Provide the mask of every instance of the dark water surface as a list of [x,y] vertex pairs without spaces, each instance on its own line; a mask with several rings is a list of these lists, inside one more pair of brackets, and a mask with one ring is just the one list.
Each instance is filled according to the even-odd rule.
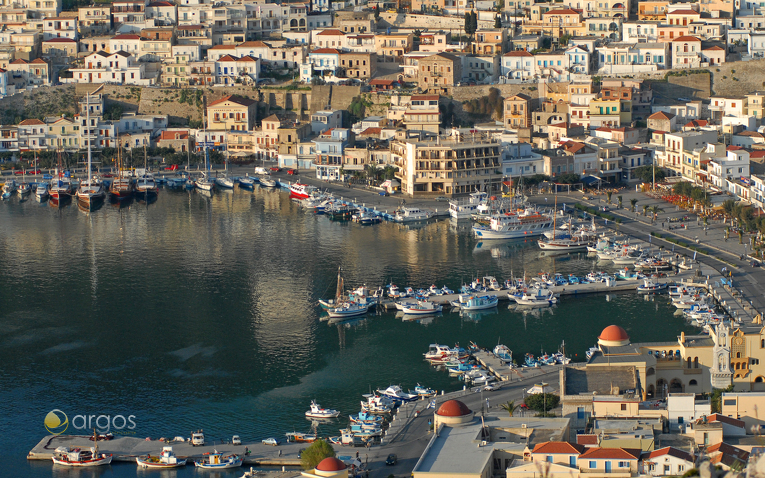
[[[627,329],[633,341],[672,340],[686,327],[663,298],[648,301],[634,294],[565,298],[556,309],[534,313],[511,311],[501,304],[497,312],[467,318],[448,312],[428,322],[404,322],[388,312],[336,326],[321,321],[316,299],[333,296],[337,269],[343,267],[346,286],[395,284],[426,287],[434,283],[455,289],[475,275],[493,275],[500,279],[545,271],[584,274],[595,268],[594,260],[582,255],[560,258],[542,257],[533,242],[477,243],[466,224],[442,221],[416,227],[386,224],[367,227],[333,221],[303,211],[283,193],[258,190],[216,193],[211,199],[195,192],[162,190],[155,204],[130,203],[121,207],[109,203],[89,214],[72,205],[62,209],[17,198],[0,203],[0,396],[0,447],[4,452],[3,476],[71,476],[72,470],[54,470],[48,462],[27,463],[26,453],[47,433],[42,423],[49,410],[60,409],[68,415],[135,415],[136,437],[183,436],[200,427],[211,438],[240,434],[245,442],[310,428],[304,413],[312,399],[346,414],[358,412],[360,395],[372,388],[396,384],[412,389],[417,382],[439,389],[456,390],[462,383],[420,360],[429,343],[466,344],[471,340],[489,348],[501,340],[521,359],[525,352],[555,351],[565,338],[567,353],[580,360],[604,327],[615,322]],[[76,472],[77,476],[142,476],[135,466],[118,464],[104,470]],[[183,470],[176,476],[191,476],[194,470]],[[338,434],[334,428],[321,434]]]

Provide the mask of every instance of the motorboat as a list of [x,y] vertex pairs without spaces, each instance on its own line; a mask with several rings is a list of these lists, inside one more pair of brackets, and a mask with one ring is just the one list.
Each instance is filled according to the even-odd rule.
[[51,198],[58,199],[64,199],[71,196],[73,191],[72,185],[68,178],[61,176],[51,180],[49,194]]
[[7,199],[11,197],[15,193],[17,189],[17,184],[14,180],[10,180],[5,183],[2,188],[2,198]]
[[135,189],[137,194],[148,195],[153,195],[158,193],[158,186],[157,182],[152,174],[147,172],[142,173],[136,181]]
[[306,199],[312,196],[313,192],[317,189],[313,186],[297,182],[290,185],[289,189],[290,193],[290,197],[300,199]]
[[435,344],[430,344],[428,352],[423,354],[425,359],[432,362],[441,362],[441,363],[449,361],[453,359],[459,359],[459,351],[445,345]]
[[274,180],[266,176],[258,176],[258,181],[261,186],[272,188],[277,186],[277,184],[276,180]]
[[395,308],[396,306],[397,311],[404,311],[405,308],[410,308],[416,306],[419,302],[415,300],[399,300],[395,302],[394,301]]
[[418,395],[412,394],[407,393],[402,390],[400,386],[395,385],[391,385],[384,390],[377,390],[377,393],[392,399],[396,401],[405,402],[412,401],[418,399]]
[[442,311],[442,306],[431,301],[418,301],[416,305],[411,306],[407,307],[403,307],[402,310],[405,314],[414,315],[423,315],[434,314],[438,313]]
[[77,190],[76,195],[79,202],[89,206],[105,198],[106,194],[101,183],[91,178],[90,180],[81,182]]
[[186,465],[187,460],[178,458],[174,453],[172,446],[164,446],[159,456],[153,456],[150,454],[143,456],[136,457],[136,462],[139,467],[146,468],[167,469],[181,467]]
[[23,182],[17,185],[17,192],[19,196],[25,196],[31,193],[31,187],[29,183]]
[[557,304],[558,300],[553,293],[554,292],[544,289],[533,289],[533,290],[525,292],[520,297],[516,296],[515,300],[517,304],[525,306],[542,307],[546,307]]
[[496,380],[496,377],[485,371],[481,369],[477,369],[464,373],[464,379],[473,383],[474,384],[485,384]]
[[396,222],[403,223],[407,223],[427,220],[432,217],[432,213],[427,211],[416,208],[400,207],[396,212],[392,219]]
[[525,211],[518,213],[512,213],[496,214],[490,217],[489,225],[477,225],[472,228],[475,235],[483,239],[507,239],[533,237],[538,236],[549,230],[553,227],[553,218],[533,211]]
[[569,252],[586,251],[588,246],[588,242],[579,240],[575,237],[570,239],[558,239],[546,241],[537,241],[540,249],[548,251],[564,251]]
[[414,391],[410,390],[409,393],[411,394],[415,394],[421,397],[428,397],[436,395],[436,391],[430,388],[423,386],[422,386],[418,383]]
[[477,212],[477,208],[488,200],[488,193],[481,191],[478,191],[471,193],[467,199],[455,200],[450,200],[449,203],[450,208],[449,211],[451,217],[457,219],[469,219]]
[[363,211],[352,215],[352,220],[360,224],[365,225],[377,224],[382,222],[382,218],[375,214],[368,212]]
[[216,177],[215,179],[215,183],[218,187],[226,189],[233,189],[235,184],[234,181],[226,176],[222,176],[224,177]]
[[332,409],[326,409],[322,408],[315,400],[312,400],[310,406],[310,410],[305,412],[305,416],[311,418],[335,418],[339,416],[340,412],[336,410]]
[[42,199],[47,198],[49,194],[48,191],[48,184],[46,183],[38,183],[35,190],[35,194],[38,199]]
[[237,468],[241,466],[243,462],[243,457],[235,454],[227,454],[219,453],[217,450],[212,453],[205,455],[202,460],[196,461],[194,462],[196,467],[204,469],[209,469],[213,470]]
[[637,292],[642,293],[647,293],[658,292],[662,291],[666,289],[668,285],[665,283],[656,283],[649,279],[645,279],[642,285],[637,286]]
[[377,426],[381,425],[383,421],[383,417],[374,415],[362,409],[358,414],[354,415],[350,415],[349,418],[351,423],[363,423]]
[[361,401],[361,410],[374,414],[381,414],[390,413],[395,406],[396,402],[388,397],[377,394],[365,394],[366,401]]
[[254,179],[247,176],[245,177],[241,177],[238,179],[238,183],[240,187],[240,188],[249,189],[253,189],[254,187],[255,181]]
[[512,351],[506,346],[502,344],[498,344],[493,350],[494,355],[502,361],[511,365],[513,360],[512,357]]
[[289,442],[306,443],[310,443],[314,442],[318,437],[314,434],[309,434],[298,432],[290,432],[286,433],[287,441]]
[[459,308],[464,311],[473,311],[489,309],[497,306],[499,298],[494,295],[486,295],[480,296],[476,295],[472,295],[468,297],[460,296],[459,300],[452,302],[452,306]]

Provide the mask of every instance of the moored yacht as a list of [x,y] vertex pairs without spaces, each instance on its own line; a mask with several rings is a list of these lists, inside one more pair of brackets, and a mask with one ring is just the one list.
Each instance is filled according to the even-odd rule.
[[449,211],[451,217],[457,219],[469,219],[477,212],[477,208],[488,199],[488,193],[480,191],[475,192],[470,194],[468,199],[457,199],[449,201],[450,208]]
[[489,226],[477,225],[472,228],[475,235],[483,239],[509,239],[539,236],[553,227],[553,220],[551,217],[534,212],[520,214],[512,213],[496,214],[490,217]]
[[430,212],[416,208],[400,207],[396,212],[393,219],[396,222],[404,223],[422,221],[430,219],[433,216]]

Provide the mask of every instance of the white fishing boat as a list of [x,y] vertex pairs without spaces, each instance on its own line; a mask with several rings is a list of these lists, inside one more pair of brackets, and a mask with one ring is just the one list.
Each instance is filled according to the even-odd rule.
[[212,191],[214,188],[214,180],[213,182],[205,172],[202,177],[198,178],[195,182],[195,187],[203,191]]
[[216,179],[215,177],[215,182],[216,186],[226,189],[233,189],[234,187],[234,181],[231,179],[227,177],[217,177]]
[[94,433],[93,438],[94,442],[94,446],[87,449],[77,447],[73,448],[63,446],[55,448],[52,458],[53,463],[57,465],[72,467],[90,467],[106,465],[110,464],[114,455],[99,453],[98,448],[98,436],[94,428]]
[[182,467],[186,465],[187,461],[186,459],[180,459],[175,455],[171,446],[164,446],[159,456],[153,456],[150,454],[143,456],[136,457],[136,462],[139,467],[144,468],[166,469]]
[[648,279],[645,279],[642,284],[637,287],[637,291],[640,293],[645,293],[658,292],[666,289],[668,285],[665,283],[656,283],[652,280]]
[[578,240],[573,238],[571,239],[560,239],[545,241],[537,241],[540,249],[548,251],[564,251],[569,252],[586,251],[588,246],[588,242]]
[[431,301],[418,301],[415,305],[411,305],[407,307],[402,307],[402,311],[406,314],[411,315],[424,315],[440,313],[442,310],[442,306]]
[[140,175],[136,181],[136,193],[143,195],[152,195],[158,193],[158,186],[156,181],[154,177],[151,173],[145,173]]
[[364,411],[375,414],[383,414],[391,412],[395,405],[395,401],[387,397],[377,394],[365,394],[366,401],[361,401],[361,407]]
[[87,160],[88,177],[86,181],[81,181],[76,193],[76,195],[78,202],[88,208],[94,206],[106,198],[106,192],[101,182],[93,178],[92,173],[92,158],[91,154],[90,141],[88,141]]
[[310,410],[306,411],[304,416],[311,418],[335,418],[339,416],[340,412],[336,410],[330,409],[326,409],[322,408],[315,400],[312,400],[310,406]]
[[306,199],[312,196],[316,189],[314,186],[313,186],[297,182],[290,185],[289,189],[290,193],[290,197],[300,199]]
[[407,223],[427,220],[432,217],[432,213],[418,208],[414,208],[400,207],[396,212],[393,218],[395,222],[403,223]]
[[461,295],[458,300],[451,303],[453,307],[466,311],[475,311],[489,309],[496,307],[498,304],[498,297],[494,295],[482,295],[484,296],[470,295],[466,296]]
[[467,219],[471,218],[473,214],[477,213],[477,207],[489,199],[488,193],[480,191],[472,192],[467,199],[460,199],[450,200],[449,203],[450,208],[449,211],[451,217],[457,219]]
[[556,304],[559,300],[554,296],[553,292],[545,289],[533,289],[523,293],[521,296],[516,296],[515,300],[519,305],[537,307],[547,307]]
[[472,230],[476,236],[485,239],[509,239],[539,236],[553,227],[553,218],[530,210],[517,213],[511,213],[497,214],[490,216],[489,226],[477,225],[473,226]]
[[245,177],[239,177],[238,181],[240,188],[250,189],[254,188],[255,181],[254,179],[247,176]]
[[231,454],[225,455],[216,451],[204,456],[202,460],[195,461],[195,466],[199,468],[206,469],[215,470],[236,468],[241,466],[243,462],[243,457],[235,454]]
[[506,346],[502,344],[498,344],[493,351],[494,355],[502,361],[509,364],[512,364],[512,351]]
[[327,309],[327,312],[330,318],[335,319],[365,315],[368,311],[371,304],[367,303],[363,304],[355,302],[345,302],[334,308]]
[[2,188],[2,198],[7,199],[11,197],[15,193],[17,189],[17,184],[15,180],[6,181]]

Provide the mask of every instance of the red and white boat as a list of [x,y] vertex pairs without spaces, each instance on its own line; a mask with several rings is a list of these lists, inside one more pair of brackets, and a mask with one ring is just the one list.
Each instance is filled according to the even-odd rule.
[[61,447],[55,449],[52,459],[54,464],[72,467],[90,467],[110,464],[114,455],[98,453],[97,447],[92,447],[88,449]]
[[294,198],[303,199],[309,198],[316,189],[314,186],[309,185],[296,182],[290,185],[290,196]]

